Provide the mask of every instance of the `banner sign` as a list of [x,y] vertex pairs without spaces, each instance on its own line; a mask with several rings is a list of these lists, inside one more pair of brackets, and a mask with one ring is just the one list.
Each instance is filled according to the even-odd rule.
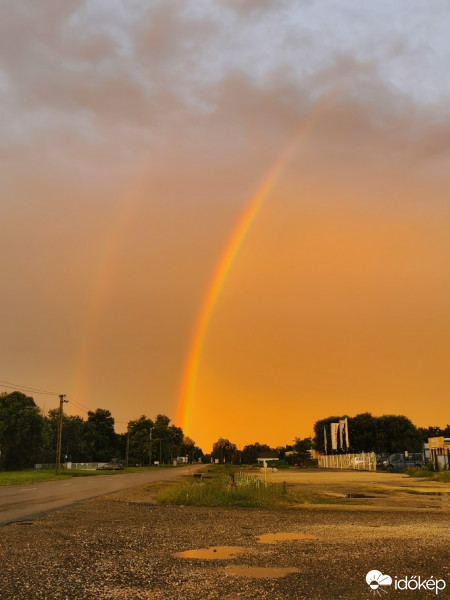
[[340,419],[339,422],[339,443],[340,447],[344,452],[345,434],[345,419]]
[[344,419],[345,423],[345,443],[347,451],[350,447],[349,436],[348,423],[348,419],[347,417]]
[[339,424],[338,422],[336,423],[332,423],[330,424],[331,434],[331,441],[333,451],[338,449],[338,436]]

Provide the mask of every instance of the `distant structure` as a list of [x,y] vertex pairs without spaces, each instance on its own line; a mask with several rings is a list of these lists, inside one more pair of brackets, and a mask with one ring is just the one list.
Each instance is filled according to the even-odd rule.
[[258,464],[261,464],[264,468],[266,467],[271,463],[278,462],[279,460],[279,456],[277,452],[275,451],[263,451],[257,456],[257,460]]

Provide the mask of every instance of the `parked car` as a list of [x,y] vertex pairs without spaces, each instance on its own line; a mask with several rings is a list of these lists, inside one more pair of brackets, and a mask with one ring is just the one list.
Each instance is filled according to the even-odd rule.
[[421,468],[425,463],[423,453],[417,453],[409,452],[407,453],[395,453],[377,460],[377,468],[380,467],[392,472],[397,471],[401,471],[407,468]]
[[97,467],[97,470],[124,470],[124,466],[122,464],[118,463],[108,463],[104,465],[102,465]]

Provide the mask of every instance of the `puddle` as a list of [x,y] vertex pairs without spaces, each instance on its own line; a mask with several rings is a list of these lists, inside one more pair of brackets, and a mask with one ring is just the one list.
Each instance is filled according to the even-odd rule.
[[225,572],[230,575],[259,579],[267,578],[270,579],[275,579],[284,577],[290,574],[299,572],[299,569],[291,567],[292,568],[262,567],[252,567],[233,565],[225,568]]
[[244,548],[236,546],[214,546],[216,547],[188,550],[176,553],[174,556],[178,558],[191,559],[216,560],[229,559],[233,558],[244,551]]
[[376,498],[376,496],[363,494],[364,493],[354,493],[350,494],[346,494],[345,497],[346,498]]
[[307,540],[317,540],[317,537],[307,534],[302,533],[286,532],[281,532],[279,533],[270,533],[262,535],[258,537],[258,543],[265,544],[274,544],[278,542],[284,541]]
[[425,491],[412,489],[410,493],[413,493],[418,495],[433,496],[446,496],[450,494],[447,492],[429,491]]

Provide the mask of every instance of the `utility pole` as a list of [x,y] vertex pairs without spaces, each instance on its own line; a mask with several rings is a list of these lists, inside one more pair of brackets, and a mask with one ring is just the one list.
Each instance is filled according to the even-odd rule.
[[129,459],[129,455],[130,435],[130,426],[128,423],[127,432],[126,450],[125,461],[125,467],[128,468]]
[[154,428],[155,427],[151,427],[149,431],[149,467],[151,467],[152,457],[152,432]]
[[60,472],[61,452],[62,431],[63,409],[63,403],[69,401],[65,399],[66,395],[61,393],[59,396],[60,402],[59,411],[58,426],[57,437],[56,460],[56,473],[58,476]]

